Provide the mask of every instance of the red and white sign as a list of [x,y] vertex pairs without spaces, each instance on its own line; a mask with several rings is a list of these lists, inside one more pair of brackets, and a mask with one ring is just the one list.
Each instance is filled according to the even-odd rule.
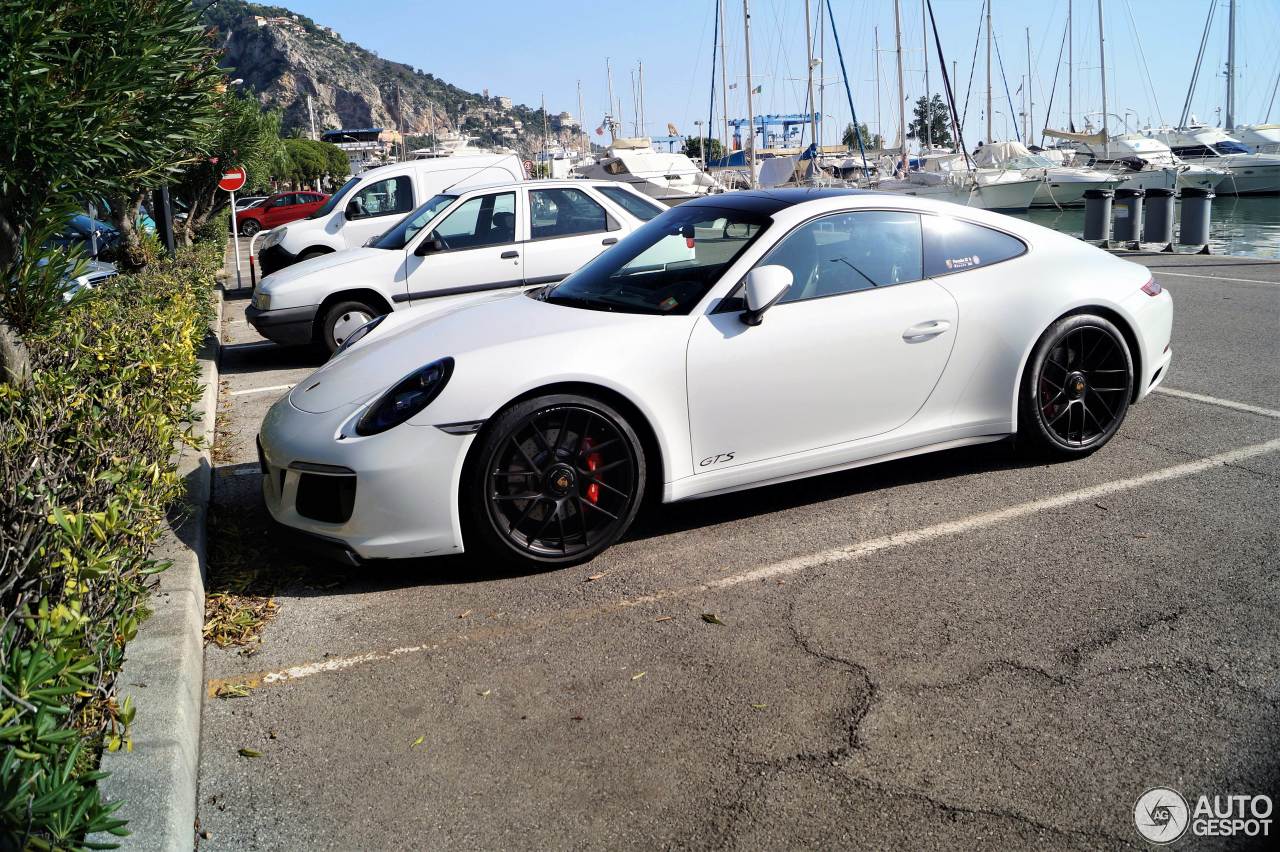
[[225,191],[232,192],[239,190],[245,185],[247,177],[245,169],[241,167],[233,167],[226,170],[223,174],[218,184],[219,188]]
[[526,179],[531,178],[533,173],[533,162],[529,159],[525,159],[522,164],[523,166]]

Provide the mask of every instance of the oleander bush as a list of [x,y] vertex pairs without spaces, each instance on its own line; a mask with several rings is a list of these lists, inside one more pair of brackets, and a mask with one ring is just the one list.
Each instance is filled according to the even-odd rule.
[[159,260],[137,275],[119,276],[67,307],[43,330],[28,336],[33,379],[23,387],[0,383],[0,849],[95,848],[85,838],[102,831],[125,835],[124,824],[98,796],[100,750],[130,749],[129,726],[135,708],[116,701],[115,681],[123,662],[125,645],[138,630],[150,575],[165,568],[147,555],[185,489],[175,467],[175,448],[194,440],[187,421],[201,393],[197,356],[210,321],[213,273],[221,264],[225,236],[185,250],[174,260]]

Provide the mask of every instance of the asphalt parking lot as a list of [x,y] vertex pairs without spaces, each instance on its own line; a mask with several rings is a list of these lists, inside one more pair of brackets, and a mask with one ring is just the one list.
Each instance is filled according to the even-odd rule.
[[[242,318],[247,300],[229,290],[224,309],[212,556],[238,567],[211,577],[211,589],[253,581],[274,592],[278,610],[254,652],[207,648],[199,810],[203,849],[568,848],[1142,848],[1132,811],[1143,790],[1162,784],[1191,795],[1278,793],[1280,774],[1280,583],[1276,582],[1280,479],[1280,263],[1153,256],[1148,261],[1176,301],[1175,357],[1167,388],[1135,408],[1116,439],[1088,460],[1028,466],[1004,444],[965,449],[660,509],[597,561],[570,570],[508,575],[464,557],[347,569],[312,563],[268,535],[253,440],[265,409],[321,362],[315,355],[262,342]],[[226,682],[248,686],[245,697],[211,697]]]

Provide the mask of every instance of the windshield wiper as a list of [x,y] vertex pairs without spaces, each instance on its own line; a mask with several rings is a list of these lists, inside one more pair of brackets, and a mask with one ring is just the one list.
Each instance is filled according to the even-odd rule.
[[830,262],[843,262],[863,278],[874,287],[880,286],[879,284],[864,273],[850,262],[843,256],[840,257],[832,258]]

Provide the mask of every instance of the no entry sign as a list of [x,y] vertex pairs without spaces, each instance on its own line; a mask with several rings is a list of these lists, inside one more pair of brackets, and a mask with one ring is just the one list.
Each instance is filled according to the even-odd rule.
[[218,185],[220,189],[230,192],[234,192],[240,189],[245,185],[247,177],[245,169],[241,167],[233,167],[226,170],[223,174]]

